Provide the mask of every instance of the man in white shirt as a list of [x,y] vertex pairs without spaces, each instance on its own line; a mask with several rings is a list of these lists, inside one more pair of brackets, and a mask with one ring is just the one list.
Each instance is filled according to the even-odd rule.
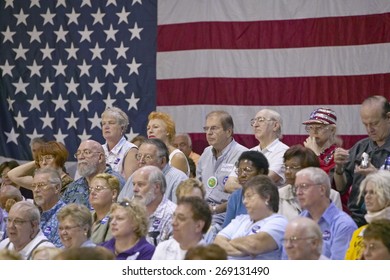
[[163,242],[158,245],[152,258],[154,260],[183,260],[188,249],[205,243],[203,236],[207,231],[211,223],[211,213],[207,203],[202,199],[198,197],[185,197],[179,201],[173,217],[172,223],[174,231],[173,234],[173,238]]
[[7,220],[7,232],[9,237],[1,242],[0,243],[0,249],[6,249],[15,251],[21,255],[23,259],[27,260],[31,259],[33,251],[39,247],[43,246],[48,247],[55,247],[45,236],[40,229],[40,214],[38,208],[32,203],[25,201],[16,202],[11,208]]

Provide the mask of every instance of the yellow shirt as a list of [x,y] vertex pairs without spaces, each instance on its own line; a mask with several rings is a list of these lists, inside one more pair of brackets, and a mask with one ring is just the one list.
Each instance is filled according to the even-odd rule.
[[351,239],[349,247],[346,253],[345,258],[347,260],[357,260],[361,259],[364,250],[363,245],[363,233],[367,225],[363,225],[365,226],[362,226],[356,230],[354,232]]

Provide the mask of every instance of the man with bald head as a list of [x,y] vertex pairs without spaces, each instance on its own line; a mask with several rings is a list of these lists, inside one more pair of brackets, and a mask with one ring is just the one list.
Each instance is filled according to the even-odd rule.
[[72,203],[76,203],[85,205],[91,209],[91,206],[89,202],[89,186],[93,178],[100,173],[106,173],[114,175],[119,179],[121,189],[125,183],[124,178],[118,173],[112,170],[112,168],[106,162],[105,154],[101,144],[93,140],[86,140],[81,143],[74,156],[77,160],[77,170],[81,177],[70,184],[62,195],[62,200],[67,204]]
[[[360,188],[360,184],[366,176],[377,171],[377,170],[387,168],[387,159],[390,155],[390,102],[383,96],[375,95],[377,96],[371,96],[364,100],[360,108],[360,115],[361,121],[366,130],[368,137],[357,142],[351,149],[347,150],[340,148],[336,149],[334,155],[335,166],[333,176],[335,189],[342,193],[348,192],[350,187],[350,194],[348,203],[348,207],[352,217],[359,227],[368,223],[365,219],[366,210],[363,199],[359,198]],[[361,165],[362,158],[364,153],[368,155],[369,161],[368,165]]]
[[284,249],[287,254],[289,260],[327,260],[328,258],[321,254],[322,252],[322,245],[323,243],[321,230],[317,223],[311,219],[306,217],[298,217],[289,222],[286,228],[284,238]]

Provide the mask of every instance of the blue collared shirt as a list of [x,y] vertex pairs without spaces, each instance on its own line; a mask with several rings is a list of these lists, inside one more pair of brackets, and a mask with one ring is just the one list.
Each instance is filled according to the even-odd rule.
[[[322,254],[330,259],[335,260],[340,260],[344,259],[347,250],[353,233],[357,228],[355,223],[350,216],[336,207],[332,201],[321,217],[318,222],[318,226],[319,225],[323,234],[323,243]],[[306,209],[299,215],[301,216],[311,218],[310,214]]]
[[58,232],[58,225],[59,223],[57,219],[57,215],[58,211],[66,205],[62,200],[59,200],[50,210],[42,212],[41,215],[40,227],[43,233],[51,243],[52,243],[57,247],[63,247]]

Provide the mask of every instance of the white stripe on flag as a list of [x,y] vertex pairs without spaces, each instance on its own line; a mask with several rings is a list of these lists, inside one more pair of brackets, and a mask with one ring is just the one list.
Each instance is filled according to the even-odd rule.
[[254,117],[259,110],[266,108],[274,110],[280,113],[283,121],[283,135],[307,135],[302,122],[308,119],[312,111],[320,107],[329,107],[336,112],[337,122],[338,134],[343,135],[365,135],[366,132],[361,122],[359,112],[360,104],[358,105],[321,105],[299,106],[269,106],[265,107],[257,106],[237,106],[215,105],[200,105],[178,106],[158,106],[157,111],[165,112],[171,115],[175,121],[176,125],[176,131],[182,131],[194,133],[201,133],[205,121],[205,117],[210,111],[217,110],[224,110],[230,113],[233,118],[235,126],[235,133],[240,134],[253,134],[250,124],[250,119]]
[[161,80],[166,79],[173,79],[197,77],[234,77],[238,78],[275,77],[295,77],[353,75],[360,75],[390,72],[390,64],[383,61],[390,61],[390,43],[385,44],[376,44],[357,46],[327,47],[284,49],[250,50],[200,50],[163,52],[157,53],[157,79]]
[[314,18],[378,14],[390,12],[390,0],[329,0],[325,1],[321,0],[313,0],[309,1],[305,0],[209,0],[159,0],[158,17],[158,25],[178,23],[196,22],[225,21],[247,21],[270,20],[279,20],[309,18]]

